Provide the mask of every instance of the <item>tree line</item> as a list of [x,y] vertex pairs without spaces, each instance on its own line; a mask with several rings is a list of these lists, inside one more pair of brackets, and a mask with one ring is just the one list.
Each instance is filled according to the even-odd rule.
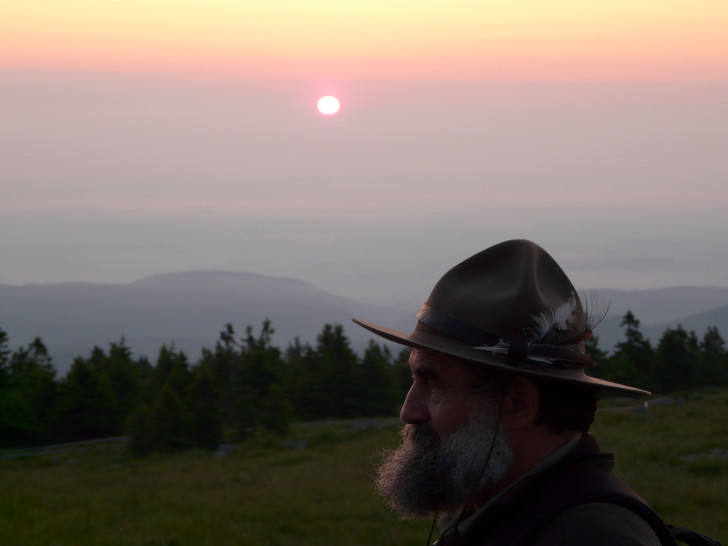
[[[314,345],[296,340],[283,351],[272,344],[273,327],[267,319],[256,333],[250,325],[240,337],[230,323],[226,325],[212,349],[203,349],[201,357],[192,364],[184,352],[166,344],[160,348],[154,365],[145,356],[134,358],[124,339],[110,343],[107,351],[95,346],[88,357],[76,357],[68,373],[61,379],[41,338],[10,352],[7,334],[0,328],[0,447],[22,447],[118,436],[129,436],[128,449],[136,455],[196,448],[215,450],[224,438],[240,441],[261,430],[283,435],[294,420],[305,420],[394,415],[412,382],[405,364],[410,351],[406,348],[393,355],[387,347],[371,340],[361,356],[354,351],[341,325],[325,324]],[[665,393],[708,385],[728,386],[728,353],[717,327],[710,327],[701,338],[679,326],[665,330],[656,346],[642,335],[639,321],[629,310],[622,319],[624,338],[610,355],[599,348],[597,337],[587,341],[587,351],[599,365],[588,371],[590,375]]]
[[66,375],[59,379],[50,354],[40,337],[11,353],[7,334],[0,328],[0,447],[32,446],[129,435],[129,450],[135,454],[176,451],[191,448],[215,450],[223,439],[243,440],[259,429],[285,435],[292,421],[369,416],[393,415],[409,385],[409,371],[402,365],[408,357],[408,350],[394,356],[386,346],[370,341],[361,357],[353,350],[341,325],[325,324],[314,345],[296,340],[283,352],[272,344],[273,327],[267,319],[257,333],[249,326],[241,337],[227,323],[213,349],[203,349],[201,357],[192,364],[185,353],[172,346],[161,346],[154,365],[145,357],[134,358],[124,339],[110,343],[107,351],[95,346],[88,357],[76,357]]
[[640,331],[640,322],[630,310],[622,318],[620,325],[624,330],[623,338],[610,355],[598,348],[598,337],[587,341],[586,350],[599,365],[587,372],[592,376],[636,386],[659,393],[669,393],[681,390],[687,390],[710,385],[728,387],[728,354],[725,341],[715,326],[710,326],[700,339],[694,331],[687,331],[680,325],[664,330],[655,346]]

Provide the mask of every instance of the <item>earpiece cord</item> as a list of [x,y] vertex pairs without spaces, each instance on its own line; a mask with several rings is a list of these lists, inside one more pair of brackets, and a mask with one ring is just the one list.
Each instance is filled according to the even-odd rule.
[[[474,503],[475,497],[478,493],[479,487],[486,469],[489,463],[495,447],[496,440],[498,436],[501,420],[501,415],[504,403],[505,396],[502,396],[499,404],[495,428],[494,432],[486,458],[482,466],[479,477],[477,481],[473,492],[463,507],[457,519],[442,532],[440,536],[443,536],[452,529],[461,523],[464,518],[464,514],[469,506]],[[426,546],[431,546],[432,537],[438,517],[435,514],[427,540]]]

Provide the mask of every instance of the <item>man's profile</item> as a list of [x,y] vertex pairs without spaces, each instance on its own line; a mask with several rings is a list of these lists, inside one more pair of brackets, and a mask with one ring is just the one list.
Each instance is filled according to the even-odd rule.
[[414,380],[402,407],[402,445],[386,457],[375,477],[380,494],[402,517],[440,517],[441,536],[437,545],[642,545],[675,544],[666,525],[629,486],[609,473],[614,464],[613,455],[603,452],[589,430],[596,411],[596,394],[601,391],[632,394],[650,394],[640,389],[591,377],[584,371],[595,364],[585,352],[585,342],[592,334],[592,325],[570,280],[552,257],[531,241],[513,239],[489,248],[456,265],[439,280],[420,311],[414,332],[406,333],[356,319],[356,323],[385,338],[413,348],[408,362]]

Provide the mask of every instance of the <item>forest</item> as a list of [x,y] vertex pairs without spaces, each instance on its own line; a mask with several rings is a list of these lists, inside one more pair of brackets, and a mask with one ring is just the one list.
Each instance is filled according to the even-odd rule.
[[[405,363],[410,352],[406,348],[393,355],[387,346],[371,340],[361,356],[352,349],[341,325],[325,324],[314,345],[296,340],[283,351],[272,343],[274,328],[267,319],[256,333],[250,325],[239,337],[231,324],[225,325],[213,349],[204,349],[199,359],[192,363],[186,354],[172,346],[161,346],[154,364],[144,357],[135,358],[123,338],[104,349],[95,346],[87,357],[77,356],[67,374],[59,379],[51,356],[40,337],[11,352],[7,334],[0,328],[0,448],[26,447],[121,436],[127,437],[127,450],[133,455],[180,451],[192,448],[216,450],[222,441],[242,441],[260,430],[284,436],[293,422],[371,416],[395,415],[411,382]],[[629,310],[622,318],[623,338],[610,354],[600,349],[597,336],[587,342],[587,351],[599,365],[587,371],[591,375],[663,393],[713,386],[728,387],[728,353],[717,327],[710,327],[701,337],[680,327],[666,329],[655,346],[641,333],[639,320]]]

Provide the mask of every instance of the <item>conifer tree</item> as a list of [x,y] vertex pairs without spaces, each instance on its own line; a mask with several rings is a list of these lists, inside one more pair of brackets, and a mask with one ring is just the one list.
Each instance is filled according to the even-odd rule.
[[36,338],[26,347],[21,347],[10,354],[4,353],[5,360],[0,370],[0,445],[36,445],[53,440],[53,429],[51,424],[55,417],[58,398],[57,384],[55,380],[56,371],[46,347],[40,338]]
[[320,360],[315,352],[309,344],[301,344],[300,339],[296,337],[294,341],[287,349],[284,358],[286,372],[284,378],[284,384],[289,395],[297,419],[309,420],[319,416],[320,409],[326,405],[326,392],[321,384],[319,370]]
[[227,323],[224,330],[220,332],[218,340],[213,351],[204,348],[200,364],[207,365],[211,368],[219,393],[220,418],[223,424],[234,426],[237,402],[242,394],[240,381],[236,380],[241,374],[240,369],[242,365],[242,357],[239,346],[235,338],[235,332],[232,323]]
[[261,409],[261,423],[264,428],[280,435],[284,435],[288,432],[293,415],[293,408],[289,398],[288,394],[281,384],[273,383],[268,386],[267,393]]
[[397,390],[391,360],[391,353],[386,346],[382,347],[370,339],[361,364],[358,384],[359,388],[358,396],[361,401],[358,409],[360,415],[390,415],[398,404]]
[[144,390],[145,402],[137,408],[130,420],[130,436],[129,449],[133,454],[144,455],[154,452],[164,452],[177,451],[193,446],[195,442],[194,422],[189,402],[189,395],[192,378],[185,353],[163,345],[159,351],[156,364],[149,377],[148,384]]
[[114,436],[120,434],[115,397],[108,383],[104,380],[97,367],[86,359],[77,356],[66,376],[60,383],[61,399],[59,421],[64,441],[73,441]]
[[222,429],[219,404],[220,400],[220,390],[215,381],[214,373],[209,365],[201,364],[193,369],[193,377],[189,391],[189,409],[191,416],[191,423],[193,439],[193,444],[198,448],[212,451],[217,450],[222,438]]
[[645,338],[640,329],[640,322],[629,309],[620,321],[620,326],[625,328],[625,339],[617,344],[615,352],[605,364],[602,370],[606,377],[619,382],[637,385],[649,385],[655,365],[655,354],[649,340]]
[[719,332],[717,326],[710,326],[705,333],[699,345],[699,375],[701,384],[708,385],[715,385],[728,386],[728,355],[725,341]]
[[267,397],[269,385],[282,383],[284,364],[279,349],[272,345],[272,335],[276,332],[267,318],[263,323],[259,335],[254,337],[252,327],[248,326],[246,330],[246,335],[242,349],[243,364],[241,381],[248,386],[253,397],[252,403],[259,408]]
[[162,452],[169,452],[180,451],[193,446],[194,442],[193,423],[189,409],[180,393],[176,391],[171,383],[166,383],[157,395],[151,409],[151,422],[156,434],[156,450]]
[[319,375],[320,386],[326,394],[321,400],[320,417],[346,417],[355,415],[356,411],[358,385],[356,384],[358,357],[353,351],[341,325],[326,324],[317,338],[317,346],[316,350],[319,361],[320,377]]
[[7,369],[7,365],[10,353],[9,344],[9,339],[6,332],[0,327],[0,385],[3,378],[9,373]]
[[119,342],[110,342],[108,354],[98,347],[94,347],[88,360],[96,369],[102,382],[107,385],[113,396],[113,405],[116,434],[124,433],[129,418],[141,402],[142,390],[144,384],[150,374],[151,368],[146,360],[137,362],[132,359],[131,349],[127,346],[123,336]]
[[589,355],[598,365],[606,361],[608,357],[607,352],[602,350],[599,344],[599,336],[593,336],[585,341],[585,353]]
[[694,332],[690,334],[679,324],[676,328],[669,328],[663,332],[657,347],[657,367],[654,379],[659,389],[663,392],[667,392],[694,387],[696,365],[698,358],[696,337]]

